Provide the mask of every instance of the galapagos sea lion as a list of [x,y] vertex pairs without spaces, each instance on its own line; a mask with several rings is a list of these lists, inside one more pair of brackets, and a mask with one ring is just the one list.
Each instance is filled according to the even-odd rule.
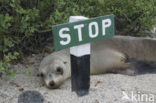
[[[149,71],[149,67],[152,74],[154,70],[155,71],[154,67],[156,67],[156,39],[141,37],[119,36],[114,36],[114,37],[94,42],[91,43],[91,51],[90,64],[91,74],[101,74],[110,72],[113,73],[119,73],[127,75],[135,75],[141,73],[146,73],[142,71]],[[47,87],[52,88],[58,88],[64,81],[70,77],[71,77],[71,70],[70,65],[71,67],[70,60],[70,54],[69,49],[65,49],[60,51],[54,52],[43,59],[40,65],[39,70],[44,81]]]

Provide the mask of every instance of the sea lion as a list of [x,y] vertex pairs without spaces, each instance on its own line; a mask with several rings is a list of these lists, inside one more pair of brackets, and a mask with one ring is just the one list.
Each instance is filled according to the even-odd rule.
[[[156,39],[141,37],[119,36],[114,36],[114,37],[94,42],[91,43],[91,48],[90,67],[91,74],[101,74],[110,72],[113,73],[119,73],[129,75],[135,75],[141,73],[139,70],[141,70],[140,68],[144,68],[142,69],[143,71],[150,70],[147,68],[151,68],[152,71],[149,72],[153,73],[153,71],[155,71],[154,67],[156,67]],[[70,77],[71,77],[71,70],[70,65],[71,67],[70,60],[70,54],[69,49],[65,49],[60,51],[54,52],[43,59],[40,65],[39,70],[47,87],[52,88],[58,88],[64,81]],[[141,72],[143,73],[145,73],[146,72]]]

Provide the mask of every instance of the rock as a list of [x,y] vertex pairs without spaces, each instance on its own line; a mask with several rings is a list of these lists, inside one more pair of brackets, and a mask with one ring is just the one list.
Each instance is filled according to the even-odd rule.
[[27,91],[23,92],[23,93],[19,95],[18,99],[18,103],[43,103],[44,99],[42,95],[37,91]]

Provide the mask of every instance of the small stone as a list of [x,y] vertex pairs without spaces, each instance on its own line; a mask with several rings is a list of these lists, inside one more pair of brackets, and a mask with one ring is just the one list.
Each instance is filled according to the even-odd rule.
[[19,91],[24,91],[24,88],[19,88]]

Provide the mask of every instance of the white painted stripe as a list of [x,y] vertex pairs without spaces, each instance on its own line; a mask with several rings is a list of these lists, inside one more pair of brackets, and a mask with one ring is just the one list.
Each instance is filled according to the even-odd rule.
[[[75,56],[80,57],[86,55],[90,55],[90,43],[86,43],[88,44],[78,45],[80,46],[75,46],[70,48],[70,54],[71,54]],[[69,21],[70,22],[74,22],[88,19],[88,18],[81,16],[70,16]]]
[[74,55],[75,56],[80,57],[86,55],[90,55],[90,43],[86,43],[88,44],[78,45],[80,46],[75,46],[70,48],[70,54]]
[[87,20],[89,18],[82,16],[70,16],[69,21],[70,22],[74,22],[83,20]]

